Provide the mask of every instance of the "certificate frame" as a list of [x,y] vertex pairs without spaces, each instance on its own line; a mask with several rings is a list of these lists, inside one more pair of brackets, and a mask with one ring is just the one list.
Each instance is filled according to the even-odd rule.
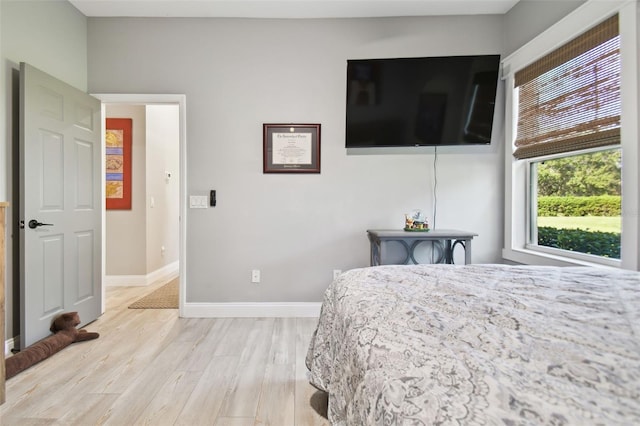
[[266,123],[263,126],[263,173],[320,173],[321,156],[320,152],[321,124],[306,124],[288,123],[284,124]]

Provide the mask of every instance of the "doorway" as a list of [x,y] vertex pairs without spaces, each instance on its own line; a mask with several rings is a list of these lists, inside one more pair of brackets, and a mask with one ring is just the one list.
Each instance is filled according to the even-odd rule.
[[[151,111],[165,110],[162,106],[177,107],[178,132],[178,171],[171,167],[160,170],[151,170],[154,178],[150,179],[150,185],[154,185],[152,181],[169,186],[172,181],[178,181],[178,219],[178,269],[179,291],[179,316],[183,315],[186,290],[186,274],[182,266],[186,264],[185,245],[186,226],[185,213],[186,203],[184,202],[186,191],[186,117],[185,113],[186,99],[185,95],[129,94],[94,94],[95,97],[102,101],[103,117],[109,117],[109,112],[124,110],[137,107]],[[140,200],[143,209],[155,214],[163,202],[161,194],[157,200],[152,191],[144,191],[144,199]],[[112,214],[105,211],[103,218],[103,254],[103,269],[105,276],[103,276],[103,284],[107,273],[107,232],[112,232],[107,227],[107,214]],[[165,245],[151,235],[147,242],[151,247],[151,258],[164,255]],[[103,301],[102,312],[107,308],[104,306],[106,286],[102,285]],[[157,173],[163,174],[161,179],[157,179]],[[157,167],[153,163],[150,168]],[[165,108],[169,111],[174,108]],[[160,192],[165,191],[161,187]]]

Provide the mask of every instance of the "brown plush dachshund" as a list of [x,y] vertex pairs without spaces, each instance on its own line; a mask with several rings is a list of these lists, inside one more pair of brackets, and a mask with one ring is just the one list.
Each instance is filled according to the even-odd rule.
[[41,340],[5,360],[6,373],[6,378],[8,379],[41,361],[53,355],[72,343],[77,342],[95,339],[99,337],[99,333],[89,332],[83,329],[77,331],[76,326],[81,323],[77,312],[62,313],[52,323],[50,330],[53,334]]

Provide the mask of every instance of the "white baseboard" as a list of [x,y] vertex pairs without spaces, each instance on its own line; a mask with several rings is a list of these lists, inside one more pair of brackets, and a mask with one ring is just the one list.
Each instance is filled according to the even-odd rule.
[[257,303],[245,302],[247,303],[185,303],[183,312],[181,313],[181,317],[192,318],[240,317],[319,317],[321,305],[321,303],[307,302]]
[[179,272],[179,262],[176,261],[152,272],[146,275],[105,275],[105,286],[147,286],[161,280],[166,281],[170,280],[178,276]]
[[147,283],[146,276],[142,275],[112,275],[108,276],[105,276],[105,286],[144,286],[148,285]]
[[[220,318],[239,317],[243,318],[266,317],[281,317],[296,318],[319,317],[322,303],[308,302],[254,303],[248,302],[246,303],[186,303],[183,312],[182,317],[189,318]],[[9,355],[19,337],[19,336],[5,341],[5,356]],[[128,281],[126,285],[135,285]]]
[[16,336],[5,341],[4,354],[5,352],[5,358],[11,355],[11,351],[16,347],[15,344],[19,340],[19,336]]

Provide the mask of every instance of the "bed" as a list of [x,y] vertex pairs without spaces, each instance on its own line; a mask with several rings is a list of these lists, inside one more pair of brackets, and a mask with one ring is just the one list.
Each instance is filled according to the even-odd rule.
[[328,393],[328,418],[333,425],[534,425],[628,425],[640,423],[640,274],[629,271],[582,267],[563,267],[488,265],[388,265],[351,270],[344,273],[326,290],[318,325],[309,346],[306,358],[310,384]]

